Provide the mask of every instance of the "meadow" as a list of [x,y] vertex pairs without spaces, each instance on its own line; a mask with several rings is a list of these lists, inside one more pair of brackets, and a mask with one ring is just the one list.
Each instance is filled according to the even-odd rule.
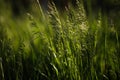
[[56,7],[54,3],[49,4],[49,9],[45,14],[42,9],[40,4],[37,0],[36,3],[32,5],[32,12],[27,12],[21,16],[17,17],[17,18],[12,14],[10,5],[5,6],[4,0],[1,0],[0,3],[1,7],[0,8],[0,80],[120,80],[120,45],[119,41],[120,37],[120,28],[119,30],[120,22],[119,18],[120,16],[120,11],[113,10],[108,13],[103,10],[104,9],[98,8],[97,12],[93,12],[92,7],[89,6],[88,13],[85,10],[82,0],[77,0],[76,5],[77,3],[77,8],[75,8],[69,4],[65,11],[61,13]]

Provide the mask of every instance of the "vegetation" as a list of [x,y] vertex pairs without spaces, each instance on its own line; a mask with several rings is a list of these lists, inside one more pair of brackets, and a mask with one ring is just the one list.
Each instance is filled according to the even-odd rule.
[[[54,3],[49,3],[49,9],[48,13],[44,13],[41,8],[39,1],[35,2],[38,4],[33,4],[34,11],[30,13],[23,14],[22,16],[15,18],[10,9],[10,5],[6,6],[1,4],[0,10],[0,80],[120,80],[120,49],[119,45],[120,45],[119,41],[120,31],[119,33],[120,20],[118,19],[120,15],[119,11],[113,10],[108,13],[101,8],[98,9],[97,12],[94,12],[92,7],[88,6],[88,11],[85,11],[84,6],[82,0],[77,0],[76,5],[77,3],[77,8],[75,8],[71,5],[67,6],[65,12],[61,13],[56,7]],[[1,0],[0,2],[1,3],[6,4]],[[89,5],[91,3],[88,1]],[[89,14],[85,13],[88,12]]]

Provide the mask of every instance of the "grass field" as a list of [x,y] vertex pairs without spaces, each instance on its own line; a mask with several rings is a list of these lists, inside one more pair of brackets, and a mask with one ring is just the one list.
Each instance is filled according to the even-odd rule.
[[48,5],[50,10],[46,13],[43,12],[38,2],[35,2],[38,4],[33,5],[33,12],[29,12],[17,18],[13,15],[9,6],[5,7],[6,6],[1,3],[5,4],[1,0],[0,21],[0,80],[120,80],[120,45],[119,41],[120,37],[120,33],[119,29],[120,23],[119,16],[120,18],[120,12],[116,13],[113,11],[108,14],[101,9],[98,9],[96,13],[92,12],[92,8],[89,8],[89,14],[87,15],[82,2],[77,1],[77,8],[75,9],[71,6],[68,7],[65,12],[62,13],[56,8],[54,3]]

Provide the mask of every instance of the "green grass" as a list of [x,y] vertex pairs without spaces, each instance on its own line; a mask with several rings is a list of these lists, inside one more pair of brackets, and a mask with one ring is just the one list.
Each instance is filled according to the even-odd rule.
[[[54,3],[50,4],[49,5],[50,11],[46,14],[43,13],[41,8],[39,4],[36,10],[40,9],[40,12],[37,13],[33,12],[25,14],[26,15],[19,19],[13,18],[15,19],[11,18],[12,13],[10,11],[8,16],[4,16],[4,12],[1,12],[0,19],[0,80],[119,80],[120,76],[120,66],[119,35],[119,31],[117,30],[119,26],[119,21],[115,23],[115,22],[111,25],[108,14],[104,12],[100,9],[97,13],[93,13],[92,9],[89,5],[89,14],[87,17],[82,2],[77,1],[78,8],[74,9],[71,5],[62,15],[56,8]],[[37,17],[34,15],[38,14],[39,13]],[[39,15],[39,19],[37,18]],[[114,21],[117,20],[116,18]]]

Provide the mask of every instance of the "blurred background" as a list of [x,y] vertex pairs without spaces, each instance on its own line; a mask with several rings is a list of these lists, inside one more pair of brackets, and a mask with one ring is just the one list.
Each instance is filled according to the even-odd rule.
[[[34,6],[31,6],[37,4],[37,2],[38,0],[1,0],[0,2],[0,6],[1,10],[3,9],[4,11],[5,6],[7,10],[8,8],[11,9],[12,13],[13,11],[14,16],[17,15],[27,12],[31,11],[32,7]],[[83,0],[84,4],[85,7],[88,12],[88,6],[89,6],[91,5],[93,9],[97,9],[96,10],[99,8],[102,8],[106,10],[118,9],[120,5],[120,1],[118,0]],[[73,4],[71,5],[76,6],[76,0],[39,0],[39,1],[43,9],[46,10],[48,9],[48,3],[53,2],[54,2],[58,9],[62,10],[61,11],[65,9],[65,7],[68,7],[68,4]]]

